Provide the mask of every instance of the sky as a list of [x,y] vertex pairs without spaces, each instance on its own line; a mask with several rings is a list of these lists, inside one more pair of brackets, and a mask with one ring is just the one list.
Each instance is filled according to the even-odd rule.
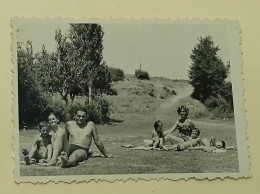
[[[172,23],[168,22],[164,23],[157,22],[151,23],[144,22],[140,23],[136,22],[132,23],[106,23],[100,23],[104,31],[103,44],[103,59],[108,66],[122,69],[125,74],[134,74],[135,70],[140,68],[140,63],[143,70],[148,72],[151,77],[165,77],[171,79],[188,79],[188,71],[191,65],[191,61],[190,57],[192,49],[196,46],[199,37],[204,37],[208,35],[212,36],[215,46],[219,46],[220,50],[218,54],[225,64],[229,61],[227,27],[225,24],[205,24],[197,23],[190,24]],[[20,20],[16,25],[18,32],[18,41],[25,44],[27,40],[32,40],[34,53],[40,51],[44,43],[46,50],[52,53],[56,48],[56,43],[54,38],[55,32],[59,27],[64,35],[68,32],[69,24],[64,22],[48,20],[35,21],[25,20]]]

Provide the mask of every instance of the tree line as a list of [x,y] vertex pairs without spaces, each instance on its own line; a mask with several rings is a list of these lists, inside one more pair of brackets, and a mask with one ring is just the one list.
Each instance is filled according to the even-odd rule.
[[[112,88],[112,80],[109,69],[104,60],[102,55],[103,47],[103,40],[104,32],[100,24],[70,24],[68,34],[62,35],[59,29],[55,31],[56,51],[49,53],[43,44],[41,52],[33,53],[32,41],[28,41],[26,45],[22,45],[19,41],[17,45],[18,77],[19,115],[20,124],[27,124],[37,122],[45,116],[47,112],[59,107],[51,107],[53,104],[53,97],[58,94],[63,100],[66,106],[73,103],[76,96],[86,96],[86,105],[91,106],[95,104],[95,100],[103,94],[113,95],[117,93]],[[99,102],[104,104],[104,100]]]

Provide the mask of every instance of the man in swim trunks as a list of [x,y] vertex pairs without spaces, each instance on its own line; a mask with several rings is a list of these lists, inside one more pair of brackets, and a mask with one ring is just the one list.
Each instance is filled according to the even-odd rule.
[[112,155],[107,153],[100,138],[99,138],[97,130],[95,125],[92,121],[87,122],[87,116],[86,114],[88,112],[84,108],[76,110],[75,121],[68,121],[65,127],[65,130],[59,130],[55,142],[53,152],[53,156],[51,160],[46,166],[57,165],[63,168],[68,167],[76,166],[78,163],[83,161],[87,159],[89,155],[89,149],[92,142],[92,137],[97,147],[100,151],[105,157],[112,157]]

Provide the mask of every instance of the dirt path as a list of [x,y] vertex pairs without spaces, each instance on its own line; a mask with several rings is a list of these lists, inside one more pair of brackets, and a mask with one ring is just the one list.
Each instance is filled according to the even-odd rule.
[[[192,94],[193,89],[191,85],[187,84],[185,84],[181,90],[177,91],[177,95],[174,96],[168,99],[163,101],[158,107],[157,110],[153,111],[146,112],[140,113],[137,117],[136,121],[140,126],[144,125],[145,122],[150,123],[154,122],[155,119],[159,119],[163,121],[166,125],[168,128],[177,118],[178,120],[178,116],[176,110],[177,110],[178,102],[182,99],[187,97]],[[138,119],[138,117],[142,118],[143,119]]]
[[171,98],[166,101],[159,106],[159,110],[167,110],[171,107],[172,107],[181,99],[187,97],[191,95],[193,91],[193,89],[191,85],[187,84],[184,88],[183,86],[183,90],[181,90],[178,94]]

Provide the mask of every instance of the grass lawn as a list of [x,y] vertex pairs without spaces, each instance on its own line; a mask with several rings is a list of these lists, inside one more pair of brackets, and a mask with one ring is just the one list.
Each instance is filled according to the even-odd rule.
[[[97,175],[110,174],[145,174],[168,173],[204,173],[239,172],[238,155],[236,150],[228,151],[224,153],[213,154],[200,151],[185,151],[181,152],[167,151],[155,151],[133,150],[126,148],[122,148],[121,145],[128,144],[137,145],[141,144],[143,140],[149,138],[151,129],[152,129],[153,119],[151,114],[142,115],[134,114],[125,115],[125,121],[121,123],[115,123],[112,125],[98,125],[98,132],[108,152],[113,154],[116,157],[111,159],[103,158],[92,158],[85,163],[72,168],[65,169],[61,169],[57,167],[53,167],[27,166],[21,162],[20,171],[20,176],[42,176],[65,175],[88,175],[93,174]],[[201,129],[201,137],[210,137],[212,136],[226,141],[228,146],[236,146],[236,142],[234,121],[210,120],[204,119],[202,120],[194,120],[196,126]],[[23,157],[21,151],[22,148],[30,148],[34,136],[39,132],[36,130],[19,131],[20,139],[20,161],[23,161]],[[171,121],[167,117],[164,123],[165,129],[166,129],[172,125],[175,119]],[[91,149],[95,152],[99,152],[94,144],[93,144]]]
[[[136,145],[142,144],[143,140],[150,138],[154,120],[159,119],[163,120],[165,130],[170,128],[178,118],[176,110],[180,103],[185,105],[189,103],[190,111],[190,116],[202,112],[208,114],[204,111],[200,111],[204,108],[200,103],[189,97],[193,90],[191,86],[186,82],[181,82],[158,78],[151,79],[150,81],[141,81],[136,79],[132,76],[124,81],[117,82],[116,89],[120,92],[118,96],[108,96],[109,101],[116,105],[118,111],[113,113],[110,117],[116,121],[110,125],[97,125],[98,132],[107,151],[116,157],[111,159],[103,158],[94,158],[89,160],[85,163],[72,168],[64,169],[53,167],[27,166],[22,162],[20,166],[20,176],[42,176],[65,175],[88,175],[119,174],[180,173],[204,173],[239,172],[238,155],[237,150],[228,151],[224,153],[213,154],[200,151],[185,151],[181,152],[167,151],[155,151],[133,150],[126,148],[122,148],[121,145],[131,144]],[[236,146],[236,134],[235,125],[233,120],[223,120],[193,119],[195,124],[201,131],[201,138],[208,137],[215,137],[221,140],[225,139],[227,146]],[[20,161],[23,161],[22,148],[30,148],[34,136],[40,131],[34,130],[19,131],[20,143]],[[151,86],[154,90],[158,90],[164,86],[175,90],[177,94],[172,96],[167,99],[158,99],[147,94]],[[95,152],[99,152],[93,142],[91,149]]]

